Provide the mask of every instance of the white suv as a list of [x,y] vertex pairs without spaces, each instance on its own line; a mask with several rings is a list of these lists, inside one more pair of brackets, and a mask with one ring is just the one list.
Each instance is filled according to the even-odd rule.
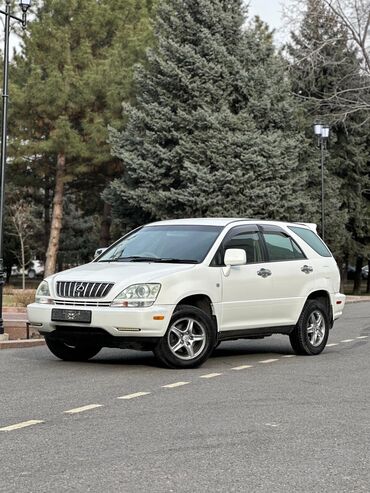
[[96,355],[102,347],[111,347],[152,350],[162,363],[171,368],[191,368],[203,364],[220,341],[265,337],[276,333],[289,335],[291,345],[297,354],[315,355],[321,353],[326,345],[330,328],[343,311],[345,296],[340,293],[340,275],[334,258],[315,231],[315,225],[254,220],[209,218],[174,220],[158,222],[136,229],[119,240],[88,264],[56,274],[45,279],[38,288],[35,303],[28,306],[28,314],[31,324],[38,327],[52,353],[63,360],[86,360]]

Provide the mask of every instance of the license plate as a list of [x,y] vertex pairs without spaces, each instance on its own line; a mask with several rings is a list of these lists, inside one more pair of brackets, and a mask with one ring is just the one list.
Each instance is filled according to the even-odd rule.
[[75,322],[87,323],[91,323],[91,311],[87,310],[81,310],[59,309],[52,309],[52,313],[51,318],[52,321]]

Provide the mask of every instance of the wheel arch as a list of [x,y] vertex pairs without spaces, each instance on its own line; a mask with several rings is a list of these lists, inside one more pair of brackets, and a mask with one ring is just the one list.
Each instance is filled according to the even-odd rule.
[[213,321],[215,325],[216,330],[218,333],[218,323],[216,314],[213,305],[211,298],[207,294],[195,294],[187,296],[181,299],[177,304],[175,308],[175,312],[181,305],[193,306],[205,312]]
[[330,329],[333,325],[333,312],[332,308],[330,295],[327,291],[323,290],[318,290],[313,292],[308,296],[307,301],[310,300],[315,300],[319,301],[326,307],[328,316],[330,321]]

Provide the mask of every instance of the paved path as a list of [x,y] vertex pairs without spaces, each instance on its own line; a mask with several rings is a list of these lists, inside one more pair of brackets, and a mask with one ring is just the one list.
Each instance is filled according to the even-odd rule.
[[370,488],[370,303],[347,305],[343,319],[332,330],[328,348],[319,357],[297,357],[292,354],[287,336],[276,336],[260,341],[239,341],[222,344],[215,354],[202,368],[188,371],[161,369],[151,354],[116,350],[104,350],[89,363],[69,363],[58,361],[44,347],[0,352],[0,440],[2,456],[0,463],[0,493],[93,492],[308,492],[368,492]]

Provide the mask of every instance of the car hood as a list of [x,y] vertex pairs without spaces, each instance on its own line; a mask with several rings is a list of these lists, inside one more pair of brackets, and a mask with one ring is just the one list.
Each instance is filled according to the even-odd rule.
[[53,276],[53,281],[72,281],[111,282],[126,286],[137,283],[158,282],[164,277],[175,273],[193,269],[196,264],[169,264],[142,262],[138,263],[134,262],[113,262],[109,263],[97,262],[94,262],[58,273]]

